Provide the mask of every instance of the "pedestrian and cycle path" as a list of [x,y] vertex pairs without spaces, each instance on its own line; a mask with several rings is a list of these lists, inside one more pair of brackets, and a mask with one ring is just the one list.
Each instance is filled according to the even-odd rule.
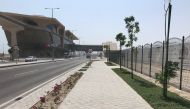
[[108,66],[103,62],[105,61],[94,61],[91,66],[84,74],[64,100],[59,107],[59,109],[154,109],[138,94],[125,82],[115,73],[110,69],[113,67]]

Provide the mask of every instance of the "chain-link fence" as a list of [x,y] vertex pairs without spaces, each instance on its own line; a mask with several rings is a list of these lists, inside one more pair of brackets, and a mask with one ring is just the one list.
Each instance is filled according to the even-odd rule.
[[[133,65],[133,71],[134,70],[138,72],[151,77],[154,78],[156,73],[160,73],[164,70],[165,62],[165,53],[166,55],[165,43],[163,42],[158,41],[152,44],[147,44],[133,48],[133,50],[129,49],[122,50],[121,60],[122,66],[126,67],[130,69],[132,68],[132,66],[131,65]],[[189,53],[190,49],[190,35],[189,37],[180,39],[178,38],[171,38],[169,41],[169,61],[180,63],[178,67],[180,68],[177,72],[177,76],[169,81],[170,84],[180,89],[190,91],[190,57]],[[110,61],[114,62],[118,64],[119,64],[119,53],[120,55],[119,51],[111,51],[110,54]],[[131,51],[133,51],[133,64],[132,64],[131,63]]]

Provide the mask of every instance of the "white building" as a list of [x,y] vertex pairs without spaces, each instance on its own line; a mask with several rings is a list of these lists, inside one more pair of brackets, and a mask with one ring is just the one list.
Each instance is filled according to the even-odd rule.
[[[101,44],[104,46],[106,45],[110,47],[110,50],[118,50],[117,47],[117,43],[112,42],[108,41]],[[103,51],[107,50],[105,49],[107,48],[103,48]]]

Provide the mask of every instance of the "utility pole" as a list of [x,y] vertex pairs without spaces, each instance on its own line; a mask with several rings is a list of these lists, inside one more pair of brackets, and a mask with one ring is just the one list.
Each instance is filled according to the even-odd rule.
[[[52,61],[54,61],[54,55],[55,49],[54,51],[55,47],[54,49],[55,44],[54,46],[53,34],[53,30],[51,30],[52,34],[51,32],[52,36],[52,45],[51,43],[52,51]],[[47,9],[51,10],[52,14],[52,18],[51,16],[52,20],[51,18],[52,21],[52,25],[53,23],[53,19],[54,9],[61,9],[59,8],[44,8]]]
[[2,57],[2,61],[4,61],[4,42],[3,44],[3,52]]
[[[167,32],[164,33],[167,33],[166,42],[166,60],[165,65],[164,78],[163,93],[164,97],[167,97],[167,88],[168,84],[167,86],[168,82],[167,84],[168,80],[167,82],[168,74],[168,59],[169,45],[169,38],[170,28],[171,14],[172,9],[171,0],[169,0],[168,10],[167,8],[166,13],[167,16],[167,10],[169,12],[168,15],[168,21]],[[166,16],[165,19],[166,21]],[[166,24],[165,27],[166,28]],[[166,29],[164,30],[166,31]]]

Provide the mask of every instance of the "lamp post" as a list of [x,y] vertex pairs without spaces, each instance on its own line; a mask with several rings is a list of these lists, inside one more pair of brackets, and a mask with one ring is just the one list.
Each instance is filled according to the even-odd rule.
[[[171,14],[172,9],[171,0],[169,0],[169,4],[167,9],[164,11],[166,12],[165,17],[165,36],[166,40],[165,38],[166,42],[166,58],[165,65],[164,78],[163,93],[164,97],[167,97],[167,86],[168,82],[167,84],[168,80],[167,82],[168,74],[168,58],[169,44],[169,38],[170,28]],[[167,14],[168,16],[168,22],[166,21],[167,19]],[[168,23],[167,30],[166,28],[167,22]]]
[[82,51],[80,47],[81,47],[80,41],[81,39],[79,36],[79,46],[80,50],[79,53],[79,57],[81,57]]
[[[77,47],[74,45],[73,40],[72,38],[68,39],[70,40],[70,44],[71,43],[73,47],[72,48],[74,51],[72,52],[72,56],[77,56],[77,52],[76,51],[77,51]],[[74,36],[74,31],[78,31],[76,29],[74,30],[70,30]],[[79,40],[80,42],[80,39]],[[79,45],[80,45],[80,44],[79,43]],[[79,51],[79,53],[80,53],[80,52]]]
[[106,46],[107,58],[107,62],[110,62],[110,42],[108,42],[108,44]]
[[[53,29],[51,30],[52,34],[52,46],[51,44],[52,48],[52,61],[54,61],[54,55],[55,49],[54,51],[54,46],[53,33]],[[57,9],[61,9],[59,8],[46,8],[44,9],[48,9],[52,11],[52,18],[51,16],[52,20],[52,25],[53,23],[53,18],[54,10]]]
[[4,62],[4,42],[3,45],[3,55],[2,59]]
[[[3,47],[2,52],[2,59],[1,59],[3,63],[4,55],[4,45],[3,41],[1,42]],[[1,29],[3,27],[1,26],[0,26]]]

